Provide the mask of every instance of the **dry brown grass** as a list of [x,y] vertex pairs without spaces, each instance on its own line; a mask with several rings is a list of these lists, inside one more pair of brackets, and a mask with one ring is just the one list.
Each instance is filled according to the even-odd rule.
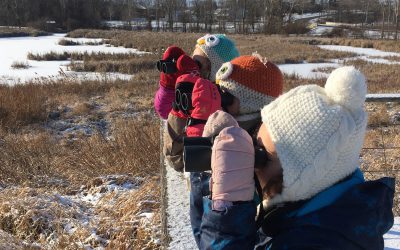
[[[6,235],[9,243],[13,242],[17,246],[24,246],[28,249],[34,249],[34,244],[38,244],[45,249],[82,249],[99,247],[109,249],[160,249],[160,244],[154,240],[160,237],[160,230],[151,225],[159,225],[159,212],[160,206],[158,185],[159,177],[136,179],[131,176],[124,176],[120,175],[94,179],[82,188],[77,196],[62,195],[49,192],[44,189],[24,188],[10,188],[0,193],[0,235]],[[109,191],[106,186],[111,183],[115,185],[122,185],[128,183],[135,185],[134,189],[119,192]],[[92,194],[100,195],[98,202],[94,204],[79,201],[80,197]],[[154,218],[150,220],[143,217],[144,213],[154,213]],[[8,197],[14,197],[11,201]]]
[[[64,105],[71,105],[76,102],[86,103],[89,98],[99,96],[106,100],[106,104],[113,110],[117,109],[124,110],[126,105],[130,103],[139,111],[151,109],[154,93],[158,86],[157,77],[159,73],[154,70],[143,70],[138,73],[129,81],[122,80],[112,81],[89,81],[77,82],[73,80],[56,80],[42,79],[33,83],[23,84],[19,84],[14,86],[0,85],[0,128],[8,130],[15,130],[25,125],[39,123],[47,121],[49,113],[55,110],[57,106]],[[81,114],[85,113],[83,104],[78,104],[74,112]]]
[[37,36],[41,36],[48,35],[49,33],[35,29],[31,28],[23,27],[19,28],[15,27],[0,27],[0,37],[17,37],[28,36],[32,36],[36,37]]
[[[100,135],[84,138],[66,144],[45,132],[38,134],[12,134],[3,132],[0,136],[0,186],[15,186],[0,191],[0,229],[10,234],[14,241],[24,240],[30,244],[38,243],[47,248],[58,249],[79,249],[83,247],[80,242],[92,247],[103,246],[104,242],[95,238],[89,238],[93,230],[89,227],[97,228],[97,235],[109,242],[109,250],[122,247],[144,249],[159,249],[159,244],[148,239],[161,237],[152,235],[160,230],[149,226],[159,224],[159,181],[158,177],[159,159],[159,137],[154,135],[159,135],[158,119],[148,115],[138,115],[135,119],[125,120],[116,120],[113,124],[112,137],[108,139]],[[137,190],[121,195],[112,192],[104,196],[96,206],[92,208],[80,203],[65,204],[54,193],[62,195],[75,195],[78,191],[84,194],[93,192],[102,193],[102,190],[95,190],[102,182],[99,176],[116,175],[145,177],[147,181]],[[146,212],[156,213],[152,224],[142,224],[141,214]],[[90,221],[89,226],[79,221],[86,220],[82,215],[87,213],[92,210],[95,221]],[[77,229],[74,234],[66,234],[64,230],[70,220]],[[52,236],[59,236],[51,242]],[[146,203],[146,200],[155,201]]]
[[311,46],[308,44],[300,42],[298,38],[294,38],[277,36],[272,36],[254,35],[244,36],[234,35],[233,38],[237,43],[238,48],[241,54],[252,54],[252,52],[257,52],[271,61],[278,64],[289,63],[302,63],[306,61],[310,63],[324,62],[330,59],[355,56],[353,53],[333,51],[324,50],[315,46]]
[[71,53],[66,52],[60,53],[52,51],[44,54],[36,54],[29,52],[27,56],[27,57],[30,60],[43,61],[57,61],[66,60],[70,58],[71,58]]
[[31,67],[28,62],[15,61],[11,64],[11,68],[14,69],[27,69]]
[[112,131],[112,138],[106,138],[98,134],[91,137],[66,143],[57,139],[46,132],[24,133],[11,134],[3,131],[0,137],[0,178],[3,185],[20,184],[35,186],[58,186],[51,180],[61,180],[69,184],[70,189],[86,180],[103,174],[124,173],[131,173],[142,176],[152,176],[156,171],[159,161],[159,136],[159,129],[157,120],[148,116],[139,115],[133,120],[117,120]]
[[400,69],[399,65],[377,64],[369,63],[363,60],[352,60],[345,63],[347,65],[353,65],[359,69],[360,71],[364,73],[367,79],[368,87],[368,93],[398,93],[400,90]]
[[370,104],[368,107],[369,116],[368,119],[368,125],[371,127],[377,127],[390,125],[391,123],[390,117],[387,111],[387,109],[386,105],[381,103],[376,103],[378,104]]
[[138,54],[132,53],[114,53],[94,52],[90,53],[86,52],[82,53],[58,52],[52,51],[45,53],[28,53],[27,58],[31,60],[44,61],[50,61],[65,60],[69,59],[73,60],[94,61],[104,60],[102,61],[111,60],[125,60],[139,57],[143,56]]
[[73,62],[68,66],[71,70],[79,72],[116,72],[128,74],[132,74],[147,70],[155,69],[155,63],[158,57],[154,56],[144,56],[142,57],[133,57],[129,59],[125,59],[112,60],[108,59],[102,60],[94,60],[90,58],[86,58],[81,62]]
[[[279,36],[251,35],[230,35],[231,38],[234,39],[241,54],[250,54],[257,52],[275,63],[300,63],[304,61],[313,62],[322,62],[332,58],[345,57],[351,57],[353,53],[343,52],[329,51],[310,46],[308,44],[296,42],[299,39]],[[179,46],[189,54],[191,54],[195,46],[197,39],[205,34],[199,33],[184,33],[156,32],[142,32],[120,31],[88,30],[76,30],[67,35],[73,37],[103,38],[110,39],[110,43],[115,46],[133,47],[140,50],[151,52],[160,57],[165,48],[174,44]]]
[[51,105],[48,100],[48,97],[43,90],[44,86],[38,85],[31,83],[31,84],[11,86],[0,85],[0,126],[7,128],[12,128],[46,120],[47,116],[47,112]]

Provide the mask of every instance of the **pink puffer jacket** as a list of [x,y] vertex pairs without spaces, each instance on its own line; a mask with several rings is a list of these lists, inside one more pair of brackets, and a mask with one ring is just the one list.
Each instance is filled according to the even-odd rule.
[[160,86],[155,95],[154,102],[154,106],[155,110],[160,117],[165,120],[168,118],[168,114],[169,114],[172,108],[172,104],[175,98],[175,89],[171,89],[164,87],[161,83]]
[[210,182],[210,188],[212,192],[212,200],[215,201],[219,200],[226,201],[247,201],[252,200],[255,191],[254,174],[254,164],[255,154],[251,136],[244,130],[236,125],[222,130],[216,138],[213,144],[211,165],[212,169],[212,176]]

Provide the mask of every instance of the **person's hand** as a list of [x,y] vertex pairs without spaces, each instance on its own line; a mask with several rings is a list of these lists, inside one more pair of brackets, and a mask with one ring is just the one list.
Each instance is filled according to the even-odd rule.
[[215,112],[221,109],[221,98],[217,86],[208,80],[203,79],[199,78],[196,82],[193,89],[191,97],[193,110],[190,113],[190,118],[187,128],[186,132],[188,136],[202,136],[204,127],[209,116]]
[[253,198],[255,190],[254,175],[254,170],[255,152],[251,136],[244,130],[237,126],[234,126],[223,129],[215,139],[212,151],[211,165],[212,171],[212,176],[210,182],[210,188],[212,193],[213,209],[218,211],[222,211],[236,201],[251,201]]
[[[173,74],[166,74],[162,72],[160,74],[160,85],[168,89],[173,89],[174,91],[175,87],[176,79],[182,74],[178,72],[177,72]],[[163,55],[162,60],[170,61],[175,60],[173,61],[178,61],[179,57],[180,57],[186,53],[180,48],[175,46],[171,46],[166,49],[166,50]]]

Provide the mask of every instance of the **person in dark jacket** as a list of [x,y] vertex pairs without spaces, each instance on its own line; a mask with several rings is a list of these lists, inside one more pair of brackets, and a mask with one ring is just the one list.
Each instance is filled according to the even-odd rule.
[[[213,197],[204,199],[204,214],[201,229],[201,238],[200,249],[276,249],[384,249],[383,235],[393,226],[393,215],[392,211],[394,191],[394,178],[384,178],[373,181],[365,181],[359,166],[359,156],[363,143],[367,122],[367,114],[363,107],[367,91],[364,75],[353,67],[342,67],[332,72],[324,88],[314,85],[300,86],[284,94],[263,108],[261,112],[263,124],[258,132],[258,142],[268,153],[268,160],[264,168],[255,170],[263,191],[263,211],[258,215],[262,217],[261,233],[257,235],[257,228],[253,217],[256,213],[252,201],[232,201],[217,209],[213,208]],[[231,158],[226,152],[223,157]]]

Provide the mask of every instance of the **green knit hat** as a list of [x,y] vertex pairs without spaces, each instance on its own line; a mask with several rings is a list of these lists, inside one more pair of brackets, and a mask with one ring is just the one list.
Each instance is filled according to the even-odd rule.
[[222,34],[216,34],[212,35],[208,34],[197,40],[197,47],[201,49],[207,56],[211,63],[210,80],[214,82],[216,78],[216,74],[223,63],[228,62],[235,58],[239,56],[239,53],[233,41],[228,38]]

